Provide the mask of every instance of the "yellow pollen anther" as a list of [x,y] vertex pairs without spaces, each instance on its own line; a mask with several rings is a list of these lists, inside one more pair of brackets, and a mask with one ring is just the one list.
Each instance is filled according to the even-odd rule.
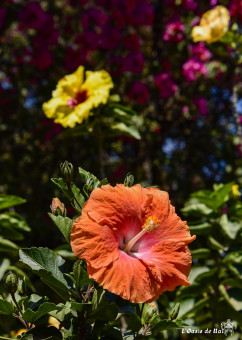
[[160,225],[160,220],[155,216],[151,216],[147,218],[144,225],[143,224],[142,229],[146,229],[144,230],[149,233],[157,229]]
[[149,233],[157,229],[160,225],[160,220],[155,216],[151,216],[147,218],[143,226],[142,227],[142,231],[141,231],[135,236],[124,246],[123,251],[127,252],[126,253],[130,252],[135,243],[143,236],[146,232]]

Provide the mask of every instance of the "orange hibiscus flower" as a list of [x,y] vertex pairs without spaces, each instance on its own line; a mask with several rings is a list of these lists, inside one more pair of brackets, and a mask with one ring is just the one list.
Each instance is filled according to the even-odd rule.
[[88,275],[109,291],[135,303],[148,302],[156,300],[162,292],[174,290],[176,286],[181,285],[190,286],[187,279],[191,265],[191,255],[187,245],[194,240],[195,236],[191,237],[187,224],[176,215],[174,207],[170,203],[168,193],[155,188],[144,188],[139,185],[128,187],[120,184],[115,186],[105,185],[94,190],[83,208],[82,215],[74,222],[71,232],[71,243],[72,249],[76,256],[86,260]]

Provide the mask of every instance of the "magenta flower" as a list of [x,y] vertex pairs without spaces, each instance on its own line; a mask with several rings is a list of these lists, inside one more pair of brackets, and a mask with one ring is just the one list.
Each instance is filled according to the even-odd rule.
[[183,0],[182,3],[183,7],[188,10],[193,11],[195,11],[198,7],[198,3],[194,0]]
[[199,42],[198,44],[190,45],[190,47],[189,47],[192,53],[195,58],[201,61],[209,60],[212,56],[212,54],[203,42]]
[[54,26],[53,18],[50,16],[49,15],[49,19],[41,29],[42,30],[39,30],[37,35],[36,36],[33,41],[34,41],[35,46],[39,47],[42,46],[53,46],[57,44],[58,42],[59,34],[58,30],[55,29]]
[[5,22],[6,14],[6,9],[2,7],[0,9],[0,29],[4,26]]
[[43,26],[48,19],[48,13],[45,12],[42,8],[38,2],[32,1],[34,2],[29,2],[25,7],[25,9],[20,11],[19,14],[19,19],[25,27],[33,29],[38,30]]
[[191,82],[195,81],[196,80],[200,77],[202,76],[205,77],[208,73],[208,71],[204,63],[195,59],[196,58],[189,58],[183,65],[183,69],[182,73],[186,81]]
[[131,25],[138,26],[149,26],[153,24],[154,16],[154,9],[152,5],[147,3],[144,3],[139,6],[138,6],[129,18],[129,22]]
[[165,72],[163,73],[161,73],[154,76],[154,83],[155,87],[159,90],[160,96],[163,98],[169,98],[174,95],[178,87],[177,86],[174,82],[172,77],[169,73]]
[[50,51],[47,49],[37,48],[39,49],[36,49],[32,57],[32,62],[35,66],[41,70],[49,68],[52,65],[53,61],[52,55]]
[[241,0],[231,0],[229,6],[229,8],[230,14],[232,18],[238,18],[236,19],[240,22],[242,22],[242,9]]
[[197,108],[200,115],[205,116],[209,113],[208,112],[207,102],[205,98],[201,98],[195,97],[197,98],[194,98],[193,102],[194,104]]
[[124,71],[123,66],[123,58],[119,55],[115,54],[111,54],[109,57],[109,63],[110,67],[109,68],[109,72],[110,72],[112,76],[120,76],[123,72]]
[[110,50],[114,49],[118,47],[121,41],[121,34],[119,30],[113,27],[108,24],[109,25],[106,25],[102,31],[100,38],[100,40],[99,47],[105,50]]
[[123,38],[124,45],[126,50],[135,51],[139,51],[141,46],[141,41],[140,37],[136,34],[131,34]]
[[183,33],[185,29],[185,27],[180,20],[181,19],[176,19],[176,20],[167,24],[166,27],[165,31],[163,34],[163,40],[169,42],[173,43],[177,43],[184,39],[184,35]]
[[81,22],[84,30],[91,30],[94,28],[99,27],[97,28],[102,28],[108,20],[108,16],[105,12],[100,9],[92,8],[90,8],[82,15]]
[[150,93],[148,88],[147,85],[141,82],[134,82],[132,86],[130,91],[127,93],[128,98],[140,104],[145,104],[149,98],[150,97]]
[[127,71],[135,73],[141,73],[144,65],[144,57],[142,53],[140,52],[135,52],[130,54],[124,59],[123,63],[123,67],[124,71]]

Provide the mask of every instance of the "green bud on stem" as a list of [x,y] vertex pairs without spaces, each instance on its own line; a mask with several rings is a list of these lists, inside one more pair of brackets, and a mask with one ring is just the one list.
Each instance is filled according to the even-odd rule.
[[134,182],[134,176],[130,173],[128,173],[125,178],[124,185],[124,186],[131,187],[133,186]]
[[26,292],[26,284],[25,277],[21,278],[19,278],[17,288],[18,293],[20,296],[24,296]]
[[3,280],[4,286],[5,287],[7,292],[11,294],[14,294],[17,290],[18,282],[18,278],[15,274],[10,271],[5,276]]
[[178,316],[180,308],[180,304],[178,303],[176,303],[174,307],[170,313],[169,317],[170,317],[171,320],[175,320]]
[[73,166],[70,162],[66,161],[65,162],[60,164],[61,175],[65,182],[65,183],[70,184],[73,180]]

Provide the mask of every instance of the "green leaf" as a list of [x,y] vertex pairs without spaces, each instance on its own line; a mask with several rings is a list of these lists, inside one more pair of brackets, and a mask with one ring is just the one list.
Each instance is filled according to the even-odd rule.
[[200,259],[201,258],[210,258],[211,256],[211,251],[209,249],[205,248],[199,248],[201,249],[192,250],[191,252],[192,258]]
[[183,318],[193,310],[195,303],[195,298],[188,297],[190,298],[182,299],[180,302],[180,306],[179,317],[182,318]]
[[137,332],[141,329],[142,325],[142,323],[140,319],[137,315],[138,314],[132,313],[124,313],[126,314],[122,314],[122,318],[123,316],[128,327],[128,330],[132,330],[133,332]]
[[24,218],[20,215],[16,213],[9,213],[8,212],[0,214],[0,226],[7,226],[11,225],[11,227],[22,231],[26,231],[28,232],[31,230],[28,225]]
[[68,243],[70,243],[70,234],[71,228],[73,224],[73,220],[67,217],[57,216],[56,216],[53,214],[50,213],[48,214],[52,220],[59,229],[65,238]]
[[204,216],[210,215],[213,211],[213,210],[209,208],[203,203],[192,203],[187,205],[182,209],[181,210],[185,216],[190,215],[206,215]]
[[60,309],[54,303],[46,302],[45,302],[41,305],[40,305],[37,311],[34,311],[30,309],[28,309],[24,312],[22,316],[24,320],[33,323],[35,323],[38,319],[52,311]]
[[223,260],[224,262],[228,262],[232,263],[241,264],[242,262],[242,251],[233,251],[235,252],[231,252],[228,254],[226,256]]
[[61,270],[61,268],[65,262],[61,257],[57,255],[51,250],[47,248],[37,248],[34,247],[30,248],[26,248],[20,250],[19,254],[21,261],[27,265],[32,269],[35,274],[39,275],[43,282],[51,288],[60,296],[65,300],[68,300],[70,296],[69,293],[70,288],[67,283]]
[[31,294],[30,298],[29,299],[27,304],[26,309],[29,309],[34,310],[35,309],[45,302],[49,300],[48,299],[47,297],[43,297],[36,294]]
[[18,253],[19,249],[19,247],[14,243],[9,240],[6,239],[0,236],[0,252],[7,252],[14,253]]
[[222,283],[223,286],[229,286],[233,288],[235,287],[238,288],[242,289],[242,280],[241,280],[237,278],[228,278],[222,281]]
[[81,214],[81,209],[85,202],[85,200],[83,196],[80,192],[79,188],[72,182],[71,184],[70,182],[70,188],[69,188],[62,178],[51,178],[52,182],[60,189],[71,203],[74,208],[79,215]]
[[59,255],[65,259],[73,261],[77,260],[76,259],[76,257],[74,253],[73,253],[71,248],[69,244],[63,244],[65,245],[58,246],[58,247],[54,249],[55,253]]
[[79,293],[83,287],[86,285],[93,283],[93,280],[89,278],[89,277],[85,269],[83,268],[82,263],[84,261],[82,261],[80,260],[76,261],[73,267],[74,282],[77,290]]
[[10,315],[13,314],[14,310],[14,306],[9,301],[5,300],[0,297],[0,314]]
[[82,180],[85,183],[83,189],[84,192],[88,197],[92,191],[93,190],[104,185],[108,183],[107,179],[106,178],[101,181],[98,180],[97,177],[90,173],[91,172],[86,171],[80,167],[79,168],[79,173]]
[[112,123],[110,127],[113,132],[115,132],[115,134],[121,134],[130,137],[140,140],[141,138],[141,136],[136,126],[128,125],[122,122],[117,122],[119,123]]
[[226,288],[221,284],[220,286],[219,284],[219,289],[220,293],[224,296],[225,300],[233,307],[233,309],[237,311],[237,312],[242,310],[242,290],[239,288],[233,288],[226,290]]
[[225,250],[225,247],[211,236],[208,237],[208,241],[209,247],[211,247],[212,249],[219,250]]
[[90,317],[92,319],[110,321],[115,319],[119,311],[119,307],[114,303],[109,303],[107,300],[105,296],[105,291],[101,289],[94,291],[92,302],[92,311]]
[[71,202],[73,196],[71,192],[69,190],[66,183],[64,182],[62,178],[52,178],[51,180],[64,194]]
[[228,220],[228,218],[227,214],[223,214],[221,217],[219,222],[221,227],[224,232],[229,238],[233,240],[237,238],[236,237],[240,229],[241,230],[242,228],[242,224],[238,222],[233,222]]
[[232,186],[233,186],[234,182],[233,182],[222,185],[224,184],[215,185],[214,187],[214,191],[206,190],[199,191],[192,194],[191,196],[197,200],[201,203],[205,204],[205,205],[213,210],[215,210],[222,206],[229,198]]
[[227,201],[228,201],[232,187],[234,184],[234,182],[232,182],[225,184],[226,185],[221,184],[215,188],[215,193],[213,193],[213,196],[217,202],[217,208],[219,207]]
[[26,202],[26,200],[19,197],[10,195],[6,195],[0,194],[0,209],[5,209],[14,206],[22,204]]
[[189,225],[190,230],[192,234],[198,235],[203,234],[208,234],[211,230],[212,229],[212,225],[208,223],[200,223],[202,224],[193,225]]
[[171,321],[173,320],[164,319],[157,323],[151,330],[152,334],[154,334],[154,335],[159,332],[166,330],[174,329],[178,328],[182,328],[188,326],[187,324],[182,321],[183,320],[178,319]]
[[71,190],[73,195],[72,203],[75,209],[81,214],[81,209],[83,206],[85,202],[85,198],[84,197],[81,193],[79,188],[72,182],[70,185],[71,186]]
[[193,266],[190,272],[188,280],[192,285],[195,281],[199,281],[203,278],[214,274],[213,269],[211,270],[209,267],[205,266]]
[[7,258],[2,258],[4,259],[0,259],[0,280],[2,280],[2,277],[3,279],[5,273],[9,267],[10,265],[10,260]]

